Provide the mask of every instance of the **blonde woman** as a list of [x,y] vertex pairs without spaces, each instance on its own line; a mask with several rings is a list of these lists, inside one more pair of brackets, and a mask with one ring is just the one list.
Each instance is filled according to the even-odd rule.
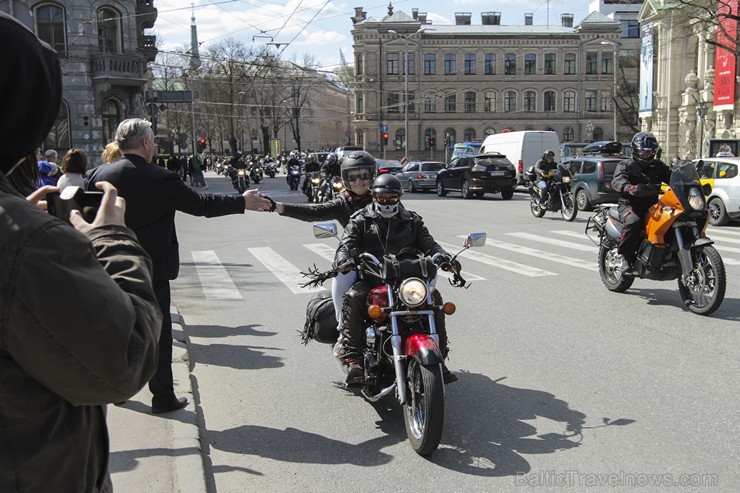
[[117,141],[113,140],[113,141],[106,145],[102,154],[101,159],[103,164],[107,164],[115,162],[119,160],[124,156],[120,149]]

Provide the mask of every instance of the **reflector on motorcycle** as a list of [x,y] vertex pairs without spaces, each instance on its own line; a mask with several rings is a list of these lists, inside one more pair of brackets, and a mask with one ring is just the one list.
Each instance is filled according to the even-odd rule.
[[454,303],[450,302],[445,302],[443,305],[443,313],[445,313],[445,315],[451,315],[455,313],[456,311],[456,306]]
[[368,307],[368,312],[369,316],[375,319],[378,319],[382,317],[383,313],[382,309],[380,306],[376,305],[373,304]]

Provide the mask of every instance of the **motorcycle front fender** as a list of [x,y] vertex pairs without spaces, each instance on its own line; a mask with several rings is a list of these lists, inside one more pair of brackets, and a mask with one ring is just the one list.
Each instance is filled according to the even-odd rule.
[[430,334],[413,334],[406,339],[404,345],[404,355],[408,358],[413,358],[423,365],[442,364],[443,360],[441,352],[437,344]]

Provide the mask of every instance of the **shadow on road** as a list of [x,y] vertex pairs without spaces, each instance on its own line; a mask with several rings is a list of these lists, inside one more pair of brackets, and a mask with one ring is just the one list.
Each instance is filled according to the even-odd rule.
[[194,365],[210,365],[233,368],[240,370],[249,370],[271,368],[278,368],[284,366],[282,358],[266,354],[270,352],[284,351],[284,349],[276,347],[254,346],[231,344],[218,344],[212,343],[202,344],[193,342],[193,338],[219,338],[239,336],[256,336],[267,337],[277,335],[273,332],[256,330],[257,325],[246,325],[234,327],[229,327],[217,325],[188,325],[187,331],[188,341],[188,350],[190,354],[191,373]]
[[[675,306],[690,314],[679,294],[677,286],[675,289],[640,289],[630,288],[623,295],[635,294],[645,299],[649,305],[668,306]],[[725,298],[718,310],[708,316],[712,318],[731,321],[736,320],[740,320],[740,299]],[[676,286],[677,281],[670,281],[671,285]]]

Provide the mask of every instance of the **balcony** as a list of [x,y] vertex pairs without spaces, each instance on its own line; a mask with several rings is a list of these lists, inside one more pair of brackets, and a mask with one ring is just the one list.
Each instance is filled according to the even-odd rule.
[[138,47],[140,52],[144,57],[147,62],[154,62],[156,58],[158,51],[156,47],[156,36],[150,35],[140,35],[138,38]]
[[129,54],[99,53],[92,55],[92,79],[96,82],[105,81],[112,85],[135,86],[140,86],[144,84],[146,80],[145,74],[146,68],[146,62],[142,56]]
[[137,0],[136,11],[135,9],[138,31],[141,32],[145,29],[152,29],[157,17],[157,10],[154,6],[154,0]]

